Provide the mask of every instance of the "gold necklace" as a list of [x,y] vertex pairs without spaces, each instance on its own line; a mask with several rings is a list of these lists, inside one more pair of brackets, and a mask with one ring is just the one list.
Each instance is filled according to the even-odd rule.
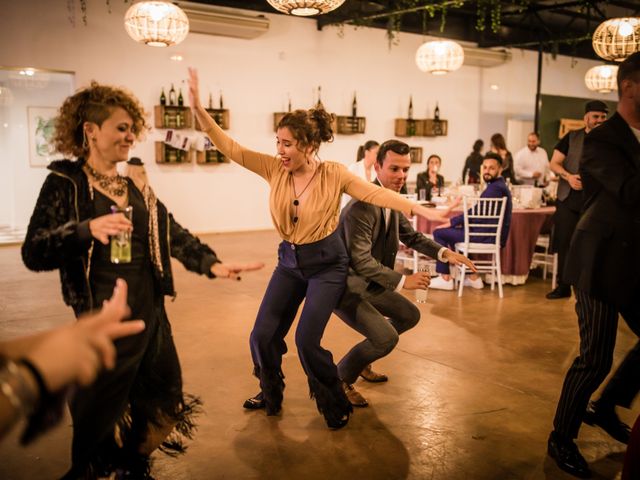
[[296,192],[295,183],[293,180],[293,176],[290,172],[290,178],[292,185],[294,196],[293,204],[295,209],[294,215],[292,219],[293,223],[296,224],[299,218],[297,214],[297,211],[299,203],[299,199],[304,193],[311,183],[315,177],[319,168],[317,166],[312,176],[303,189],[298,195]]
[[100,187],[102,189],[109,194],[116,197],[120,197],[124,196],[127,190],[127,181],[125,177],[117,173],[113,176],[108,176],[100,173],[87,163],[84,164],[89,174],[97,183]]

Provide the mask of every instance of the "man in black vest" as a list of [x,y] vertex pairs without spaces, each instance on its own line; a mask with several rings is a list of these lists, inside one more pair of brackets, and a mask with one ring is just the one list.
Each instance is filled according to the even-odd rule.
[[640,390],[640,340],[628,353],[602,392],[599,400],[588,405],[589,399],[609,373],[612,365],[619,314],[623,317],[632,331],[640,338],[640,191],[640,51],[628,57],[620,66],[617,77],[619,100],[616,115],[586,136],[579,170],[584,190],[584,208],[572,239],[566,266],[566,278],[575,288],[581,351],[566,374],[554,421],[554,430],[549,437],[548,450],[560,468],[582,478],[589,478],[590,470],[574,442],[582,422],[601,427],[619,442],[628,443],[630,428],[620,421],[615,410],[616,406],[628,408]]
[[[338,373],[344,384],[345,392],[353,406],[364,407],[369,404],[353,386],[359,375],[368,381],[383,381],[387,379],[386,375],[376,374],[375,380],[371,379],[371,363],[391,352],[398,341],[398,336],[416,325],[420,318],[420,312],[413,303],[400,293],[403,288],[407,290],[426,289],[430,282],[429,273],[419,272],[405,276],[394,270],[399,241],[425,255],[453,264],[463,262],[475,272],[475,267],[467,258],[442,246],[413,229],[406,217],[399,212],[379,207],[360,201],[352,200],[341,212],[341,232],[350,255],[350,266],[345,293],[336,311],[337,315],[351,327],[367,338],[354,346],[338,364]],[[378,184],[397,192],[404,186],[411,163],[409,145],[397,140],[388,140],[381,145],[377,154],[375,166]]]
[[558,282],[557,287],[545,296],[549,299],[556,299],[570,297],[571,293],[570,287],[564,276],[564,268],[571,238],[577,224],[583,204],[583,197],[581,177],[578,173],[579,164],[582,153],[585,135],[606,120],[608,109],[605,103],[598,100],[588,102],[585,106],[584,129],[569,132],[556,144],[550,163],[550,169],[560,177],[557,195],[556,211],[554,218],[553,250],[558,254]]

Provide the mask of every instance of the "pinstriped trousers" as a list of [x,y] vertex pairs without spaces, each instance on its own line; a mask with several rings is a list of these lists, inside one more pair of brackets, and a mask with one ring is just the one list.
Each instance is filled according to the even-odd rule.
[[[576,306],[580,335],[580,351],[566,375],[554,419],[554,428],[557,433],[567,439],[576,438],[591,395],[595,392],[611,370],[618,323],[618,313],[622,316],[633,332],[640,338],[640,306],[638,302],[625,308],[621,308],[598,300],[581,290],[576,289]],[[626,356],[606,386],[598,402],[599,406],[606,408],[612,408],[616,406],[629,407],[640,389],[640,340]]]

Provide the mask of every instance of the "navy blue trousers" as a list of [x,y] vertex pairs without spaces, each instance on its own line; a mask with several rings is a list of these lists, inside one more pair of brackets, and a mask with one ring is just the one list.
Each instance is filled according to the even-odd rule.
[[311,396],[315,398],[321,413],[341,417],[350,406],[343,391],[331,353],[320,345],[326,325],[332,312],[337,305],[345,289],[349,258],[342,238],[335,232],[324,239],[310,244],[298,245],[282,241],[278,250],[278,264],[272,276],[261,304],[250,339],[251,352],[254,364],[254,372],[259,379],[267,406],[267,413],[275,413],[279,410],[284,386],[281,368],[282,356],[287,350],[285,338],[303,300],[305,301],[296,331],[295,340],[301,364],[308,378]]

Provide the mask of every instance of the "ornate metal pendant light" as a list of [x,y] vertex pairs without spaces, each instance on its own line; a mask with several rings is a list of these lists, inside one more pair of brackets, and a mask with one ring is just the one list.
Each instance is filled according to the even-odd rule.
[[165,47],[178,44],[185,39],[189,31],[189,21],[184,11],[172,3],[165,1],[155,0],[157,1],[142,1],[134,4],[126,11],[124,22],[127,33],[136,41],[150,46]]

